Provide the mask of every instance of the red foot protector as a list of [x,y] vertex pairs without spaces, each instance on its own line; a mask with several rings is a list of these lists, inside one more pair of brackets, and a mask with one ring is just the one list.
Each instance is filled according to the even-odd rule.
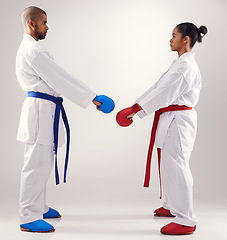
[[170,210],[166,209],[162,207],[159,208],[154,211],[155,215],[156,216],[171,217],[175,217],[175,216],[171,214]]
[[135,113],[136,113],[141,110],[141,109],[138,104],[135,104],[131,107],[129,107],[122,110],[118,112],[116,116],[116,120],[119,125],[123,127],[126,127],[132,124],[133,122],[133,120],[126,117],[130,114],[134,112]]
[[172,222],[168,224],[161,228],[160,232],[163,234],[170,235],[182,235],[193,234],[196,229],[196,226],[192,227],[190,226],[186,226],[178,224]]

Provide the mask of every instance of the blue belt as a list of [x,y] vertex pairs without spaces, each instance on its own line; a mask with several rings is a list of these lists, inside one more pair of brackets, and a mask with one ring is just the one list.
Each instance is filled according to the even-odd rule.
[[66,182],[66,178],[68,163],[69,154],[70,136],[70,130],[66,114],[64,108],[62,104],[63,100],[63,98],[59,97],[55,97],[44,93],[29,91],[28,93],[28,97],[31,97],[38,98],[51,101],[55,103],[56,105],[54,120],[54,124],[53,128],[54,132],[54,142],[55,162],[55,173],[56,185],[60,184],[59,183],[59,176],[57,162],[57,155],[58,143],[58,139],[59,121],[60,113],[61,111],[63,121],[66,129],[67,136],[66,153],[64,171],[64,183]]

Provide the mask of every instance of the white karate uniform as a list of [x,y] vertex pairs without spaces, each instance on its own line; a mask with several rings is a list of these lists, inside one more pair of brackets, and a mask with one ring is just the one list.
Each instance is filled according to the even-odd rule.
[[[165,202],[163,207],[170,210],[173,215],[176,215],[173,222],[184,225],[191,226],[196,225],[197,221],[192,208],[192,190],[193,180],[189,166],[189,161],[195,140],[197,127],[197,114],[194,109],[188,110],[168,112],[161,114],[158,125],[156,135],[155,144],[157,148],[161,148],[161,176],[163,188],[165,196]],[[201,77],[199,69],[194,57],[194,53],[187,52],[174,61],[170,67],[161,77],[158,82],[147,91],[136,101],[144,110],[137,113],[141,119],[142,118],[161,108],[171,105],[185,105],[189,107],[195,107],[198,101],[201,87]]]
[[[25,143],[24,164],[21,176],[20,205],[21,224],[37,220],[42,218],[43,213],[47,212],[48,208],[45,201],[45,191],[46,183],[49,177],[51,169],[53,165],[53,144],[53,123],[56,104],[50,101],[31,97],[25,99],[22,109],[18,132],[16,139]],[[61,94],[83,108],[86,108],[97,95],[79,80],[65,71],[54,61],[52,56],[40,42],[36,40],[28,34],[24,34],[23,39],[17,53],[16,60],[16,76],[23,91],[34,91],[44,93],[58,97]],[[64,132],[62,122],[60,119],[59,146],[64,143]]]

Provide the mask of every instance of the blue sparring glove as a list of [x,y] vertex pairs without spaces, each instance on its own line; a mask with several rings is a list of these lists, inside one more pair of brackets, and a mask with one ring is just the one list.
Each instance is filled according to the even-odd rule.
[[105,113],[109,113],[113,111],[115,107],[115,105],[114,101],[110,98],[104,95],[97,95],[93,100],[100,102],[102,104],[99,107],[100,110]]

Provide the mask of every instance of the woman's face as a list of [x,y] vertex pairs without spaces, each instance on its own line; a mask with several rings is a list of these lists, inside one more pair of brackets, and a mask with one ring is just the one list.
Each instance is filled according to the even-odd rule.
[[172,51],[175,51],[180,52],[180,51],[184,46],[184,38],[182,38],[182,35],[179,31],[178,33],[178,29],[179,28],[175,27],[172,34],[172,39],[170,41],[170,46]]

